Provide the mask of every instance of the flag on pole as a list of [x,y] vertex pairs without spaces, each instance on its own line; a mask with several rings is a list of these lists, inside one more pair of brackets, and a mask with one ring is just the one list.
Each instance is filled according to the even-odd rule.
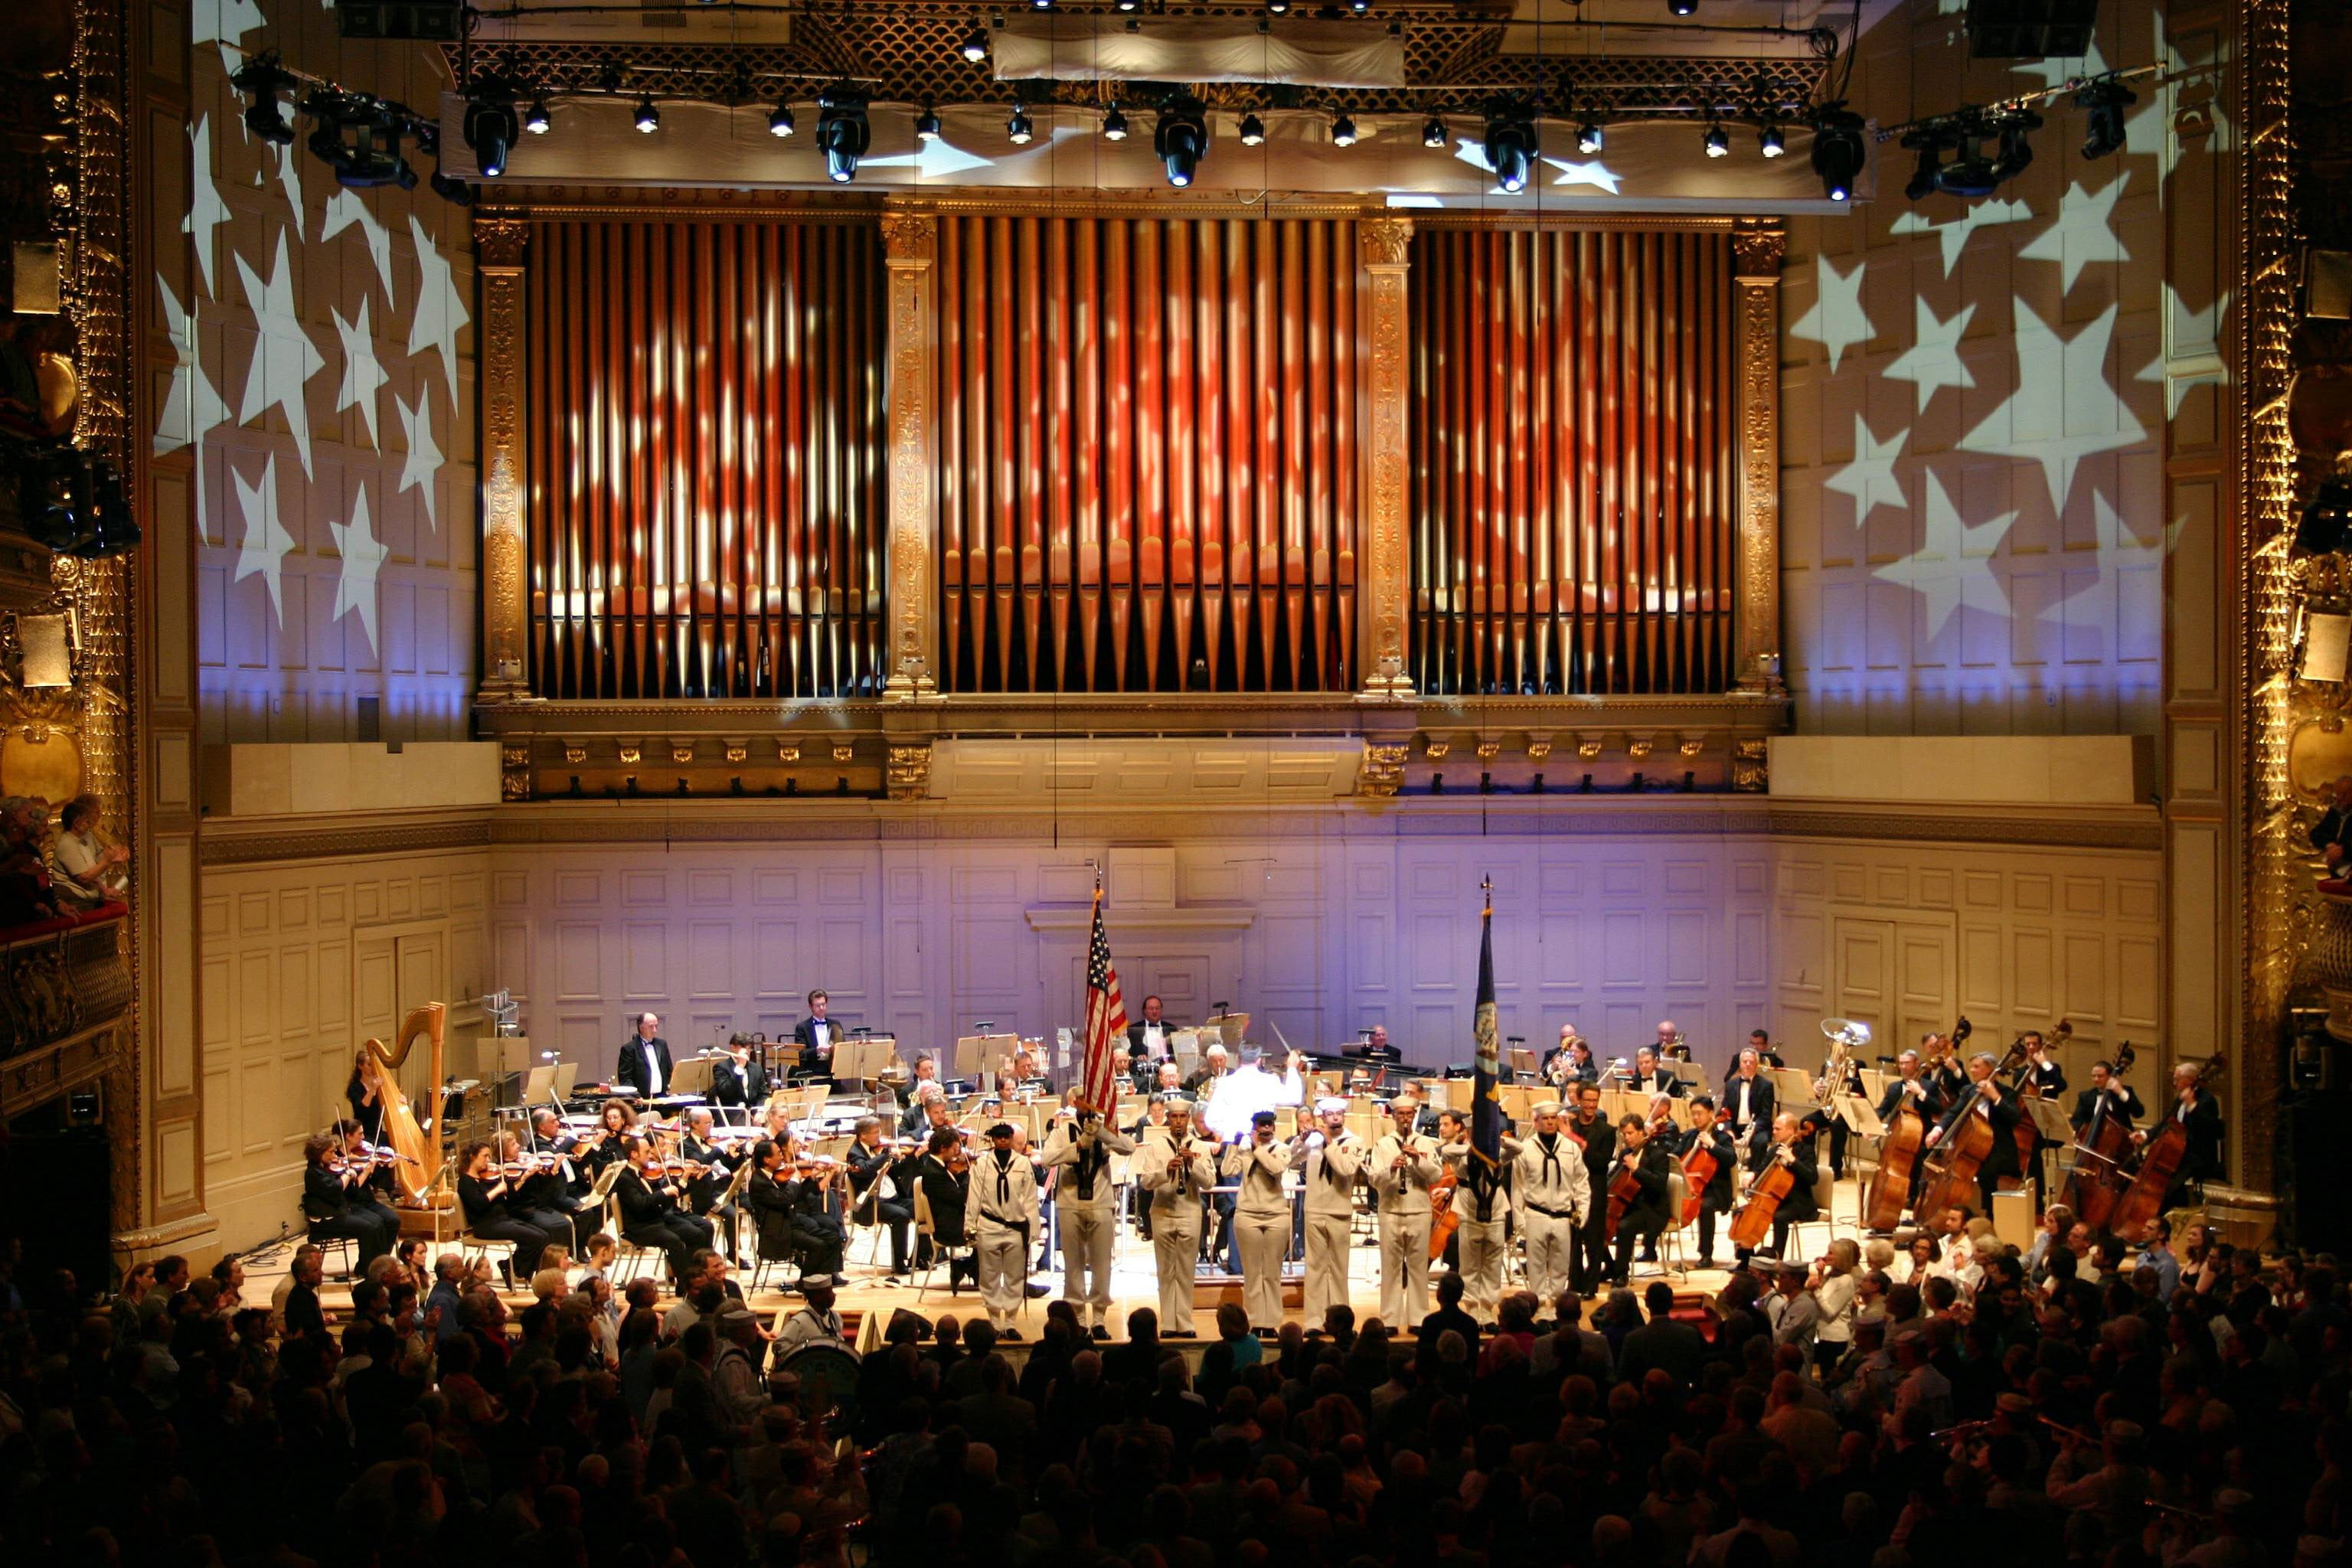
[[1502,1159],[1503,1112],[1500,1097],[1496,991],[1491,944],[1491,879],[1482,880],[1482,928],[1474,1029],[1475,1041],[1475,1073],[1471,1132],[1471,1149],[1489,1172],[1499,1168]]
[[1126,1057],[1128,1022],[1104,928],[1101,888],[1098,880],[1094,894],[1093,918],[1087,965],[1086,1017],[1082,1069],[1076,1102],[1080,1106],[1108,1117],[1116,1109],[1118,1066]]

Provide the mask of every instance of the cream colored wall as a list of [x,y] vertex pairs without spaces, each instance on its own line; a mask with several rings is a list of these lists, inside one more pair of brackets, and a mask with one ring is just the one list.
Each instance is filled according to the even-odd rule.
[[[299,1176],[302,1140],[344,1110],[343,1090],[358,1040],[372,1035],[392,1041],[401,1010],[428,999],[453,1003],[452,1042],[473,1036],[487,941],[488,858],[479,848],[213,868],[205,876],[201,907],[202,1044],[205,1107],[203,1154],[207,1203],[226,1247],[247,1247],[276,1235],[281,1222],[299,1229]],[[401,1076],[413,1095],[428,1082],[421,1045]]]

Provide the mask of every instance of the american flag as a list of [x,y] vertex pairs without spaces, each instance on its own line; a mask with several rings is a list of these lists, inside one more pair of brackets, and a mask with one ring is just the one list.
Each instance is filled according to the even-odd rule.
[[1076,1104],[1107,1116],[1116,1110],[1118,1067],[1126,1058],[1128,1020],[1104,929],[1101,888],[1095,889],[1092,931],[1088,953],[1086,1025],[1082,1072]]

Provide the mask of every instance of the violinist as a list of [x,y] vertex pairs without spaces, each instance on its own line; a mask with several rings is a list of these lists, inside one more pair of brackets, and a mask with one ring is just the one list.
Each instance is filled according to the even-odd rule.
[[793,1256],[793,1195],[788,1187],[793,1172],[784,1162],[784,1146],[772,1138],[763,1138],[751,1146],[751,1177],[743,1186],[743,1203],[751,1210],[751,1226],[758,1237],[759,1256],[768,1258],[784,1258]]
[[1560,1103],[1548,1100],[1533,1106],[1534,1135],[1516,1149],[1512,1184],[1519,1210],[1520,1228],[1526,1239],[1528,1284],[1540,1300],[1554,1300],[1570,1285],[1579,1237],[1591,1205],[1591,1189],[1583,1150],[1563,1131]]
[[736,1162],[713,1142],[714,1114],[708,1107],[695,1107],[683,1113],[677,1152],[688,1166],[687,1205],[695,1215],[715,1215],[722,1224],[732,1217],[730,1210],[720,1206],[719,1200],[730,1181]]
[[888,1226],[892,1255],[887,1278],[895,1281],[907,1272],[908,1237],[913,1217],[911,1196],[915,1161],[912,1155],[884,1142],[882,1118],[867,1114],[856,1121],[854,1141],[845,1155],[856,1212],[867,1222]]
[[302,1208],[313,1239],[350,1237],[355,1242],[361,1273],[377,1258],[389,1254],[398,1236],[398,1215],[368,1196],[364,1176],[340,1157],[337,1138],[320,1134],[306,1141]]
[[[1149,1194],[1150,1218],[1159,1286],[1160,1322],[1164,1338],[1190,1338],[1194,1335],[1193,1300],[1202,1220],[1202,1195],[1216,1184],[1216,1142],[1194,1133],[1192,1102],[1179,1092],[1164,1099],[1162,1121],[1142,1132],[1133,1165],[1139,1183]],[[1309,1300],[1314,1292],[1313,1205],[1309,1197]],[[1344,1271],[1346,1234],[1343,1228],[1339,1264]]]
[[566,1206],[562,1167],[569,1163],[557,1154],[528,1152],[515,1133],[499,1134],[497,1154],[501,1169],[509,1174],[510,1188],[507,1205],[510,1215],[538,1228],[553,1241],[584,1256],[586,1239],[594,1234],[601,1215],[583,1215]]
[[601,1105],[597,1125],[581,1142],[579,1157],[585,1173],[591,1179],[601,1174],[605,1168],[626,1159],[622,1142],[635,1125],[635,1111],[626,1100],[609,1098]]
[[1655,1239],[1668,1221],[1670,1175],[1675,1165],[1665,1139],[1651,1137],[1651,1124],[1638,1114],[1628,1114],[1620,1119],[1613,1183],[1619,1171],[1631,1172],[1639,1190],[1619,1217],[1612,1277],[1613,1284],[1627,1285],[1634,1246],[1638,1238],[1646,1255],[1654,1258]]
[[466,1143],[457,1155],[457,1195],[466,1229],[475,1237],[512,1242],[512,1258],[507,1265],[512,1278],[527,1280],[538,1268],[541,1254],[547,1246],[570,1237],[568,1225],[557,1235],[515,1214],[513,1198],[518,1178],[499,1164],[490,1141],[476,1140]]
[[[931,1214],[932,1237],[918,1237],[915,1266],[919,1271],[932,1267],[932,1243],[950,1248],[966,1246],[966,1217],[970,1180],[970,1158],[960,1131],[946,1121],[942,1119],[931,1129],[924,1152],[917,1163],[917,1178]],[[968,1258],[950,1260],[950,1290],[954,1294],[959,1278],[977,1284],[976,1260]]]
[[1579,1212],[1582,1222],[1576,1234],[1575,1289],[1590,1298],[1613,1271],[1607,1243],[1605,1194],[1615,1166],[1616,1130],[1600,1111],[1601,1089],[1597,1084],[1587,1082],[1577,1089],[1577,1110],[1568,1121],[1567,1132],[1580,1147],[1590,1200]]
[[803,1257],[804,1282],[812,1276],[836,1285],[845,1282],[841,1273],[845,1248],[845,1231],[842,1217],[845,1184],[844,1167],[831,1156],[815,1154],[795,1137],[786,1148],[786,1157],[794,1167],[790,1189],[795,1205],[793,1228]]
[[2103,1060],[2094,1063],[2090,1072],[2090,1087],[2079,1092],[2070,1121],[2079,1135],[2104,1113],[2106,1120],[2129,1129],[2147,1112],[2136,1090],[2124,1082],[2110,1061]]
[[354,1205],[369,1205],[391,1213],[397,1192],[390,1162],[398,1157],[394,1151],[369,1143],[360,1122],[348,1119],[337,1121],[330,1130],[339,1142],[338,1154],[351,1181],[349,1191]]
[[[1780,1200],[1773,1215],[1770,1242],[1774,1254],[1785,1259],[1790,1226],[1818,1218],[1821,1210],[1814,1192],[1819,1176],[1819,1163],[1811,1143],[1802,1137],[1802,1121],[1794,1112],[1778,1112],[1771,1125],[1764,1155],[1758,1164],[1759,1173],[1769,1162],[1787,1165],[1792,1175],[1791,1190]],[[1740,1259],[1743,1264],[1748,1254],[1742,1248]]]
[[1991,1213],[1991,1199],[2001,1179],[2021,1177],[2014,1132],[2021,1112],[2014,1096],[2004,1090],[1997,1077],[1998,1059],[1988,1052],[1972,1054],[1967,1068],[1971,1089],[1954,1104],[1928,1134],[1923,1147],[1927,1151],[1939,1147],[1962,1116],[1984,1116],[1990,1123],[1993,1145],[1977,1171],[1982,1213]]
[[622,1173],[612,1191],[621,1209],[624,1237],[635,1245],[661,1249],[668,1258],[673,1284],[687,1280],[694,1252],[711,1247],[714,1231],[710,1222],[684,1211],[677,1174],[662,1165],[652,1140],[632,1133],[621,1135],[619,1143],[629,1168]]
[[1698,1268],[1716,1268],[1713,1250],[1718,1215],[1730,1212],[1736,1199],[1737,1147],[1711,1096],[1702,1094],[1693,1098],[1694,1123],[1681,1140],[1678,1157],[1686,1163],[1693,1153],[1703,1149],[1714,1159],[1714,1168],[1699,1194],[1699,1210],[1696,1222],[1700,1256]]
[[1117,1221],[1116,1188],[1108,1167],[1111,1155],[1133,1153],[1135,1142],[1094,1110],[1081,1108],[1069,1119],[1058,1118],[1043,1151],[1045,1166],[1065,1168],[1057,1194],[1064,1268],[1063,1299],[1084,1308],[1092,1339],[1108,1340],[1105,1319],[1110,1308],[1113,1237]]

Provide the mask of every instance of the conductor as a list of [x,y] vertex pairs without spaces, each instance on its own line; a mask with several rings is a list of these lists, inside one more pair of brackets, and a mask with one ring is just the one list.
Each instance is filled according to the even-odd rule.
[[640,1099],[651,1099],[667,1091],[673,1078],[671,1052],[667,1041],[658,1036],[659,1018],[654,1012],[644,1012],[636,1019],[636,1033],[622,1047],[615,1080]]

